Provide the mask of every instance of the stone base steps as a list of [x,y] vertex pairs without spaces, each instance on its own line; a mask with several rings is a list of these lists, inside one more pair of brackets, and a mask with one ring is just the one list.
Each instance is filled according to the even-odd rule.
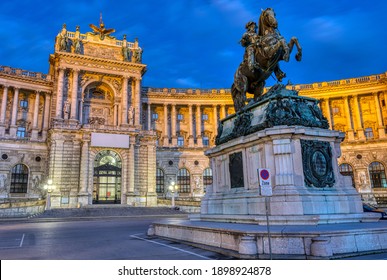
[[121,216],[131,216],[164,215],[168,215],[185,214],[185,212],[178,210],[165,207],[132,207],[125,205],[92,205],[79,208],[69,208],[53,209],[47,210],[33,218],[59,218],[82,217],[105,217],[112,216],[110,217]]

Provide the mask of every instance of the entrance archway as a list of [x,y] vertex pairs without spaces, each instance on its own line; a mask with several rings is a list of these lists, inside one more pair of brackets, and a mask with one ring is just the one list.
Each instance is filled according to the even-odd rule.
[[121,159],[117,153],[111,150],[106,150],[99,152],[96,157],[94,163],[93,191],[93,204],[103,204],[107,203],[120,204],[121,202]]

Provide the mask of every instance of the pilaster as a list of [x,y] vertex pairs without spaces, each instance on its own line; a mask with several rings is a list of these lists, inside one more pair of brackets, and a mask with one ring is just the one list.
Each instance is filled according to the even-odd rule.
[[11,137],[16,137],[16,133],[17,129],[16,123],[18,108],[19,88],[14,88],[14,93],[12,110],[11,123],[10,129],[10,133]]
[[358,95],[355,95],[354,98],[354,106],[357,122],[357,129],[358,139],[361,140],[365,140],[365,136],[364,131],[362,124],[362,117],[360,111],[360,107],[359,102]]
[[56,118],[61,119],[63,119],[62,109],[63,103],[63,93],[64,79],[64,75],[65,69],[63,68],[59,68],[58,80],[57,87],[57,97],[56,112],[55,114]]
[[385,129],[383,125],[383,121],[381,109],[379,101],[379,97],[377,92],[373,93],[373,94],[375,102],[376,111],[378,124],[378,129],[379,137],[380,139],[384,139],[386,138],[386,134]]
[[163,137],[164,141],[163,146],[165,147],[169,146],[169,140],[168,123],[168,104],[164,104],[164,133]]
[[198,147],[202,147],[203,146],[202,141],[202,131],[201,127],[202,123],[201,114],[201,110],[200,105],[196,105],[196,135],[197,145]]
[[40,93],[38,90],[35,95],[35,100],[33,116],[33,122],[31,138],[33,140],[37,140],[38,136],[38,121],[39,109]]
[[189,115],[188,123],[189,127],[189,132],[188,143],[189,147],[193,147],[194,145],[194,140],[193,131],[194,127],[193,122],[193,115],[192,106],[190,103],[188,106],[189,111],[188,115]]
[[79,73],[79,69],[73,69],[73,77],[71,101],[71,115],[70,119],[76,121],[77,119],[77,108],[78,90],[78,83]]
[[345,112],[347,124],[347,136],[349,141],[354,141],[354,132],[352,122],[349,105],[349,98],[350,97],[346,96],[342,98],[344,99]]

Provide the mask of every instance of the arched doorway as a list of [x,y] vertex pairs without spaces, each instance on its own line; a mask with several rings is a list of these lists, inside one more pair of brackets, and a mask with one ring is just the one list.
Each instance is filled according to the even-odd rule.
[[107,203],[120,204],[121,202],[121,159],[117,153],[111,150],[105,150],[98,153],[96,157],[94,163],[93,191],[93,204]]

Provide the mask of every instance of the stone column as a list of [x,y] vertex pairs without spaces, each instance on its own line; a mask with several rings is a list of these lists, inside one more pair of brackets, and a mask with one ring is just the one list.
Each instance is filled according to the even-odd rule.
[[226,105],[222,104],[221,107],[220,115],[220,119],[222,119],[226,117]]
[[140,126],[141,124],[141,78],[136,78],[135,81],[135,85],[134,98],[135,102],[134,103],[134,125],[136,126]]
[[128,123],[128,78],[127,76],[123,76],[122,81],[122,101],[121,99],[122,105],[122,123],[120,124],[127,125]]
[[73,120],[77,120],[77,108],[78,90],[78,83],[79,73],[79,69],[73,69],[73,76],[72,87],[71,106],[71,112],[70,119]]
[[5,129],[6,125],[5,122],[6,110],[7,100],[8,90],[8,86],[3,85],[3,92],[1,108],[0,117],[0,137],[5,135]]
[[79,114],[78,112],[79,118],[79,123],[82,124],[83,124],[83,98],[81,98],[82,99],[79,99],[78,104],[78,108]]
[[214,135],[216,138],[218,126],[217,109],[217,105],[215,105],[213,106],[214,122]]
[[192,104],[190,104],[188,105],[189,113],[189,120],[188,118],[189,132],[188,143],[189,147],[193,147],[194,145],[193,128],[193,119]]
[[147,104],[147,116],[148,130],[151,130],[152,128],[152,117],[151,104],[149,101]]
[[57,89],[57,97],[56,108],[56,112],[55,114],[56,118],[62,119],[63,117],[62,111],[63,101],[63,89],[64,77],[64,73],[65,69],[63,68],[59,68],[58,82]]
[[376,111],[378,123],[378,126],[379,138],[382,139],[386,138],[385,127],[384,129],[383,122],[382,114],[381,110],[378,95],[377,91],[376,93],[373,93],[374,98],[375,102]]
[[198,147],[202,147],[201,123],[202,123],[201,116],[201,112],[200,105],[196,105],[196,133],[197,145]]
[[35,95],[35,100],[33,116],[33,122],[31,138],[32,140],[36,140],[38,137],[38,123],[39,107],[40,93],[38,90]]
[[44,110],[43,127],[43,139],[44,141],[47,137],[47,132],[49,128],[49,122],[51,99],[51,95],[48,93],[46,93],[45,96]]
[[88,193],[89,177],[89,149],[90,139],[82,139],[81,156],[80,172],[79,185],[78,202],[80,206],[89,204],[89,196],[91,196],[92,195]]
[[168,104],[164,104],[164,141],[163,146],[169,146],[169,139],[168,122]]
[[358,95],[355,95],[354,98],[354,106],[357,122],[357,127],[358,139],[360,140],[364,140],[365,138],[364,130],[362,125],[360,109],[359,104]]
[[135,188],[135,154],[136,140],[135,136],[130,135],[129,160],[128,158],[129,165],[128,168],[128,181],[126,199],[127,199],[126,204],[131,205],[135,205],[136,201],[135,200],[135,196],[134,192]]
[[344,106],[347,124],[347,134],[349,142],[354,140],[354,132],[351,117],[349,105],[349,98],[350,97],[346,96],[344,98]]
[[117,126],[117,104],[114,104],[113,107],[113,126]]
[[172,146],[177,146],[176,126],[176,106],[177,105],[173,104],[170,106],[172,107],[171,114],[171,130]]
[[14,88],[14,93],[13,102],[11,119],[10,134],[12,137],[16,137],[16,133],[17,129],[16,125],[18,106],[19,88]]
[[2,103],[1,108],[0,123],[3,124],[5,123],[6,109],[7,102],[8,90],[8,86],[3,86],[3,90]]
[[332,129],[333,127],[332,118],[331,114],[329,98],[327,98],[324,100],[325,104],[326,117],[327,119],[329,124],[329,128]]
[[152,139],[148,139],[146,147],[147,147],[147,165],[146,169],[148,181],[147,184],[147,197],[146,206],[157,206],[156,180],[156,148]]

